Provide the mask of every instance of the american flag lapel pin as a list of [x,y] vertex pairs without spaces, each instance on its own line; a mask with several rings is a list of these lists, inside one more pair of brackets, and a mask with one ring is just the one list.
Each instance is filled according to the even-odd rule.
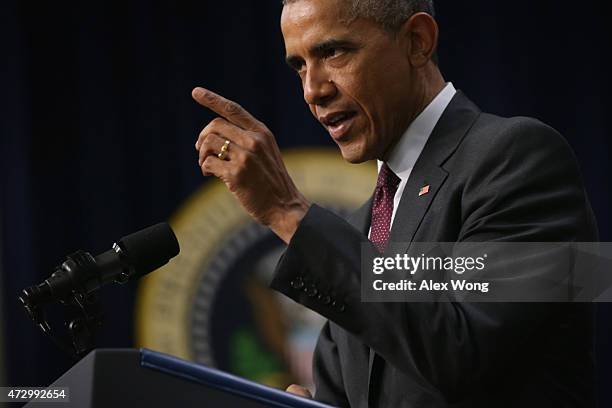
[[419,194],[419,198],[420,197],[429,193],[430,189],[430,184],[423,186],[420,190],[418,196]]

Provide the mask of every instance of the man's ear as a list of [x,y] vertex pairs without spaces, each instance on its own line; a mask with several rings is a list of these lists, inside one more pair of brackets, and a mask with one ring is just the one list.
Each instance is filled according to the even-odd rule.
[[401,25],[399,34],[405,43],[405,51],[408,59],[412,66],[417,68],[425,65],[432,59],[437,47],[439,31],[438,26],[434,18],[430,15],[420,11],[412,16]]

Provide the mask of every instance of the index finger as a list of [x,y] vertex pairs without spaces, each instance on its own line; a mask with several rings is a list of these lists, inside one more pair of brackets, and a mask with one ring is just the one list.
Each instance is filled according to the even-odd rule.
[[246,130],[257,130],[261,128],[261,123],[237,103],[227,99],[211,91],[201,87],[197,87],[193,89],[192,94],[193,99],[201,105],[213,111],[232,123]]

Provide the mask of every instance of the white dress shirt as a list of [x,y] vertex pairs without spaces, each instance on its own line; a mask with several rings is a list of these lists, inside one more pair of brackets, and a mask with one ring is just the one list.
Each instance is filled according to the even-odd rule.
[[[434,128],[456,92],[453,84],[449,82],[422,112],[411,123],[389,155],[387,162],[388,166],[401,180],[395,195],[391,224],[393,224],[398,206],[409,177],[413,168]],[[380,170],[383,162],[378,160],[378,169]]]

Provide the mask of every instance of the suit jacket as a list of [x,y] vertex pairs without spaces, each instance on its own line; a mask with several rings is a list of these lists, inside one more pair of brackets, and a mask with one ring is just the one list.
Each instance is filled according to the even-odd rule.
[[[341,407],[590,407],[594,405],[593,311],[589,304],[539,303],[361,303],[360,298],[360,251],[367,238],[372,203],[372,198],[347,221],[315,205],[306,214],[277,267],[271,287],[329,319],[321,331],[314,358],[316,399]],[[552,128],[532,118],[505,118],[483,113],[459,91],[440,118],[410,176],[397,210],[389,241],[398,242],[448,242],[519,241],[542,242],[597,241],[597,229],[575,158],[566,141]],[[430,184],[430,193],[419,197],[419,188]]]

